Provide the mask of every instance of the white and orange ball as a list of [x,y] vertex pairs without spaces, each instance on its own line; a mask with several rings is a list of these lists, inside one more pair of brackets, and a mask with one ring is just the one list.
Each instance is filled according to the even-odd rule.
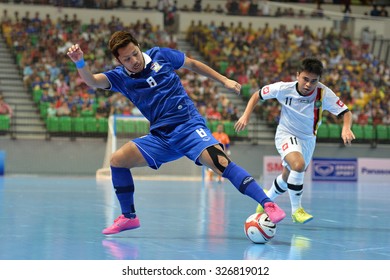
[[271,221],[266,213],[256,213],[249,216],[246,220],[244,226],[244,230],[246,235],[253,243],[257,243],[262,244],[266,243],[274,237],[276,233],[277,226]]

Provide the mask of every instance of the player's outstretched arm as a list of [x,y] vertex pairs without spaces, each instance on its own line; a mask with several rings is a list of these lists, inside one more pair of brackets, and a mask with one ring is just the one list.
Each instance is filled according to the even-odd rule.
[[185,62],[183,67],[190,70],[219,82],[224,85],[224,87],[234,92],[239,95],[241,90],[241,84],[233,80],[229,79],[223,75],[219,73],[207,65],[197,60],[186,57]]
[[234,127],[236,132],[239,132],[243,130],[248,125],[250,118],[251,115],[255,107],[259,101],[260,100],[259,91],[259,90],[252,94],[252,95],[250,99],[247,104],[247,105],[243,114],[235,124]]
[[109,82],[107,78],[104,74],[98,73],[100,74],[92,74],[89,69],[84,60],[83,53],[83,52],[78,44],[73,44],[68,50],[67,54],[70,58],[76,65],[78,71],[81,77],[88,86],[95,88],[99,88],[108,89],[110,86]]
[[345,145],[351,145],[352,140],[356,139],[355,138],[355,136],[351,129],[352,125],[352,113],[349,111],[343,115],[343,126],[341,136]]

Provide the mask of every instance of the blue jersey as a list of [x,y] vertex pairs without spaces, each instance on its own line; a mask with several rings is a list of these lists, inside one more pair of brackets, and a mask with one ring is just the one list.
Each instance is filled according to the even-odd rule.
[[184,65],[185,58],[185,54],[177,50],[166,48],[155,47],[143,53],[145,61],[145,67],[140,73],[134,74],[129,74],[123,66],[119,66],[112,70],[104,72],[111,85],[109,89],[115,91],[119,92],[128,98],[140,111],[149,121],[151,130],[161,127],[168,126],[177,125],[195,117],[201,117],[195,105],[186,92],[178,76],[175,71]]

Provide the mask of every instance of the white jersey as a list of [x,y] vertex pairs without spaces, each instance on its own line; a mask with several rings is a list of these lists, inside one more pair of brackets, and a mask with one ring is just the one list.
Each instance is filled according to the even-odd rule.
[[260,92],[260,97],[264,100],[276,98],[282,106],[279,124],[277,129],[296,136],[302,139],[313,138],[316,134],[318,128],[321,123],[323,110],[326,110],[335,115],[337,115],[349,109],[337,96],[333,91],[321,83],[319,83],[312,93],[306,96],[301,95],[297,90],[297,81],[293,82],[279,82],[267,85],[262,88]]

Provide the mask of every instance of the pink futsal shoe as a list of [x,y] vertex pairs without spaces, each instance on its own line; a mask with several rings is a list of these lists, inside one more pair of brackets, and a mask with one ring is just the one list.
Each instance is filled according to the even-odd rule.
[[131,218],[127,218],[122,214],[114,220],[114,223],[110,226],[106,228],[102,231],[102,233],[107,235],[112,234],[116,234],[123,231],[128,230],[134,229],[140,227],[140,222],[138,218],[139,217]]
[[276,224],[277,223],[284,219],[286,216],[285,212],[276,204],[272,202],[268,202],[264,204],[264,209],[265,213],[269,216],[269,218],[272,222]]

